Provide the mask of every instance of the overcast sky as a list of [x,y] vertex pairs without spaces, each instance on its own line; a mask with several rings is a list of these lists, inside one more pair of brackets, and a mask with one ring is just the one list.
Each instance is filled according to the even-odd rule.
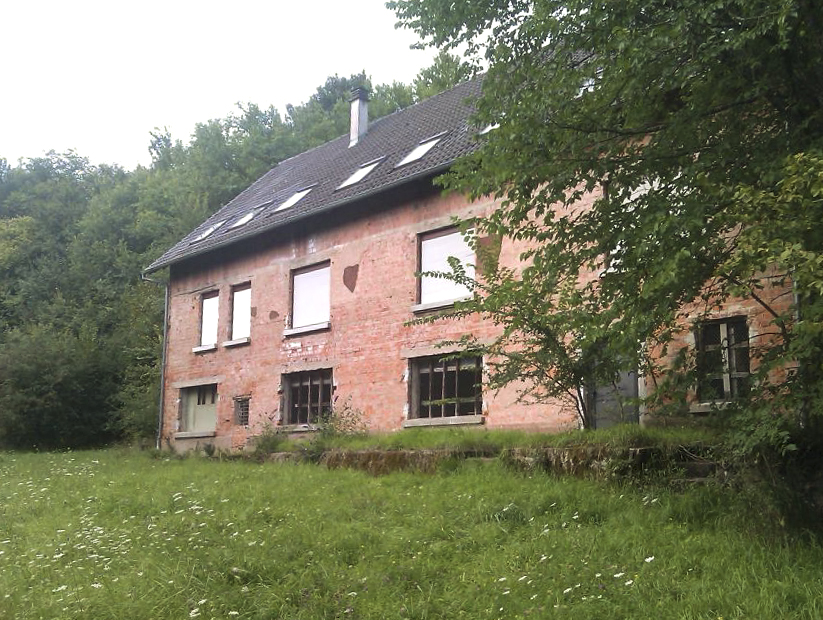
[[137,0],[6,0],[0,14],[0,155],[15,165],[18,159],[74,149],[95,163],[117,163],[128,169],[151,162],[147,151],[151,129],[168,127],[174,137],[188,141],[195,123],[224,117],[236,109],[237,101],[276,106],[282,115],[286,103],[302,104],[329,75],[347,76],[365,69],[375,84],[397,81],[410,82],[420,69],[430,64],[435,52],[408,49],[417,40],[412,32],[394,29],[395,15],[384,7],[385,0],[268,0]]

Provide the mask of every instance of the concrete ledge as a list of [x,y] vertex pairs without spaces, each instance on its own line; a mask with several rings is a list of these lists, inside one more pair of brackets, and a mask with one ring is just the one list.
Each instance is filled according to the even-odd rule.
[[465,415],[463,416],[457,416],[433,418],[420,418],[404,420],[403,424],[403,428],[419,427],[442,426],[471,425],[484,424],[484,415]]
[[174,440],[181,439],[207,438],[216,437],[216,432],[214,431],[182,431],[174,434]]
[[217,345],[215,342],[214,344],[204,345],[191,348],[193,353],[202,353],[210,351],[213,351],[217,349]]
[[222,346],[227,348],[245,345],[250,343],[250,337],[246,337],[222,342]]
[[330,329],[331,323],[327,321],[321,323],[315,324],[294,328],[284,329],[283,336],[287,337],[307,333],[309,333],[326,330]]

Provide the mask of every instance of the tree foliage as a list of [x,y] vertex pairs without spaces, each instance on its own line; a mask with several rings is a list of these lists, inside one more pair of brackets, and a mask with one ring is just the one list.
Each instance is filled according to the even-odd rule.
[[[348,132],[350,88],[372,85],[364,72],[347,78],[330,77],[305,104],[289,107],[285,118],[275,109],[245,103],[227,117],[198,124],[187,144],[163,130],[154,130],[149,141],[152,166],[128,172],[114,166],[95,166],[76,153],[52,153],[11,166],[0,158],[0,446],[47,449],[95,445],[123,438],[151,436],[156,428],[163,312],[163,287],[141,281],[141,270],[272,166],[311,147]],[[370,111],[373,118],[399,110],[417,100],[413,87],[396,82],[373,87]],[[446,88],[459,74],[438,78],[436,88]]]
[[[823,144],[823,5],[813,0],[717,0],[594,2],[590,0],[494,1],[398,0],[388,3],[406,27],[414,29],[426,42],[449,49],[460,45],[489,66],[477,115],[477,125],[498,124],[477,156],[456,167],[446,185],[475,197],[493,195],[503,200],[501,209],[475,224],[478,233],[506,236],[529,243],[523,271],[486,270],[484,295],[462,310],[481,312],[504,323],[518,356],[507,358],[507,377],[539,375],[537,393],[566,393],[576,382],[606,379],[622,366],[638,366],[649,376],[664,376],[669,370],[655,363],[687,320],[696,318],[690,305],[697,300],[706,314],[735,295],[754,299],[773,317],[774,338],[756,343],[762,363],[754,398],[772,410],[821,412],[821,315],[820,299],[823,199],[819,186]],[[767,271],[775,284],[794,285],[798,302],[785,310],[762,294]],[[773,369],[790,369],[775,387]],[[583,375],[564,373],[570,361]]]

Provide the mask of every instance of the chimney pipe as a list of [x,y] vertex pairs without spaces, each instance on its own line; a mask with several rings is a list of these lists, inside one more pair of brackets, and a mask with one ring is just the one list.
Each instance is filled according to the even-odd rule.
[[360,138],[367,132],[368,126],[368,96],[365,87],[359,87],[352,90],[350,137],[349,148],[357,144]]

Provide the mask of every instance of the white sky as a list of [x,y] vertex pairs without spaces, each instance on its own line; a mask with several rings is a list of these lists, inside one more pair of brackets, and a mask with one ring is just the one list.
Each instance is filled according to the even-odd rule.
[[95,163],[117,163],[128,169],[149,163],[150,130],[167,127],[174,137],[187,143],[196,123],[223,117],[236,110],[236,102],[253,102],[264,108],[274,104],[282,116],[286,103],[304,103],[330,75],[348,76],[364,69],[376,85],[393,81],[410,82],[421,69],[431,64],[435,52],[408,49],[417,39],[411,31],[394,29],[395,15],[384,6],[385,0],[195,0],[5,0],[0,15],[0,155],[14,165],[20,157],[37,157],[52,149],[60,153],[72,148]]

